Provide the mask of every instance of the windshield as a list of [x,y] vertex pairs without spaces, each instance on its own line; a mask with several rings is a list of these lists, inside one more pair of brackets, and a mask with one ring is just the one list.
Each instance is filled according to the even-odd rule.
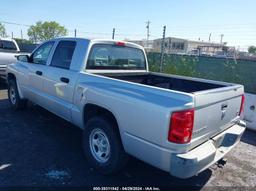
[[86,69],[98,69],[125,70],[145,70],[146,68],[146,62],[144,54],[144,52],[140,49],[123,46],[112,45],[104,44],[97,44],[92,47],[90,54],[89,55],[89,56],[87,64]]

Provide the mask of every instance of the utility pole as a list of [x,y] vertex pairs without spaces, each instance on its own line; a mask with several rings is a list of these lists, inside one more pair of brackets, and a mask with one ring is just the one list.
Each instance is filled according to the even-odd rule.
[[209,35],[209,43],[211,40],[211,32]]
[[163,29],[163,33],[161,47],[161,53],[160,68],[160,72],[163,72],[163,65],[164,59],[165,45],[165,40],[166,26],[164,26]]
[[11,32],[12,40],[13,38],[13,32]]
[[224,34],[221,34],[221,38],[220,42],[222,45]]
[[23,41],[23,33],[21,29],[21,38]]
[[148,47],[149,42],[147,41],[149,41],[150,33],[150,23],[152,22],[148,21],[147,20],[146,25],[147,32],[146,45],[147,49]]
[[77,30],[75,28],[74,33],[75,39],[77,36]]
[[35,31],[32,29],[33,30],[34,42],[36,45],[37,41],[37,37]]
[[116,38],[115,37],[115,28],[113,28],[112,33],[112,39]]

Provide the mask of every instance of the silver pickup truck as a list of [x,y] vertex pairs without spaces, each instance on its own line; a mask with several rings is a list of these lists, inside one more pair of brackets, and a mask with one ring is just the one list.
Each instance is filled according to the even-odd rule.
[[0,38],[0,78],[6,78],[6,71],[7,65],[12,63],[16,62],[16,57],[20,51],[19,47],[15,40],[7,38]]
[[83,129],[83,147],[85,155],[89,163],[100,172],[104,174],[112,174],[122,169],[130,155],[167,172],[176,177],[187,178],[196,175],[221,159],[238,143],[245,129],[245,125],[240,119],[240,115],[243,110],[244,100],[244,89],[242,85],[171,75],[149,72],[146,55],[142,47],[133,43],[108,40],[95,40],[75,38],[60,38],[44,42],[30,55],[19,55],[17,63],[9,65],[7,69],[9,101],[14,109],[23,109],[28,99]]

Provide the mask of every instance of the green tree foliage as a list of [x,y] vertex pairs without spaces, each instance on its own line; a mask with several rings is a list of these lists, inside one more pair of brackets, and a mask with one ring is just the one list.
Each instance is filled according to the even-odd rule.
[[7,37],[6,30],[4,25],[0,23],[0,37]]
[[47,40],[58,37],[65,36],[67,35],[67,29],[63,26],[62,26],[58,23],[54,21],[46,22],[42,22],[40,21],[33,25],[29,28],[27,33],[29,37],[29,39],[35,43],[41,42]]
[[251,54],[256,54],[256,47],[255,46],[251,46],[248,48],[248,52]]

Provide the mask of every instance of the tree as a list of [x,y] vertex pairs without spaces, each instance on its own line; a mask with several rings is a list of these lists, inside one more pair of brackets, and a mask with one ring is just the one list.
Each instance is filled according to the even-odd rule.
[[7,37],[6,30],[4,25],[0,23],[0,37]]
[[54,21],[46,22],[48,21],[44,22],[39,21],[34,25],[30,26],[27,33],[29,37],[29,39],[35,43],[40,42],[54,38],[63,36],[67,35],[67,29],[63,26],[62,26],[58,23]]
[[251,46],[248,48],[248,52],[251,54],[256,54],[256,47],[255,46]]

